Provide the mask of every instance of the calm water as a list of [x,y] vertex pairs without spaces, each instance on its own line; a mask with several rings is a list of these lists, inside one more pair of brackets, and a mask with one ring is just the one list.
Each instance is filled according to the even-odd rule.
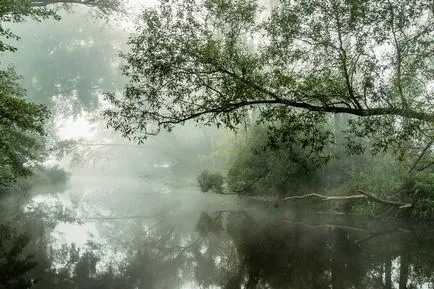
[[[343,216],[327,216],[289,208],[275,208],[269,204],[255,203],[229,196],[201,195],[196,188],[177,189],[173,184],[160,180],[74,177],[65,192],[35,197],[31,203],[26,204],[17,222],[8,224],[19,232],[30,234],[31,238],[22,254],[34,254],[32,260],[39,264],[24,277],[36,283],[33,288],[186,288],[337,288],[434,288],[434,226],[429,224],[416,224]],[[0,277],[6,279],[6,267],[12,268],[13,261],[0,257]],[[8,243],[4,234],[1,246]]]

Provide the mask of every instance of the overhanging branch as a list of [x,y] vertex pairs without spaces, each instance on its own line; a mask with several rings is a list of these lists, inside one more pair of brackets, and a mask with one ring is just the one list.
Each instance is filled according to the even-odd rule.
[[[377,116],[394,115],[412,119],[422,120],[427,122],[434,123],[434,114],[421,111],[413,110],[407,107],[401,108],[390,106],[391,107],[368,108],[363,108],[360,104],[356,107],[344,107],[329,105],[317,105],[288,99],[282,97],[276,93],[254,82],[224,68],[214,64],[217,70],[230,76],[245,84],[263,94],[272,98],[271,100],[262,100],[265,103],[274,103],[283,104],[291,107],[304,109],[317,112],[336,113],[334,114],[340,113],[349,114],[363,117],[364,116]],[[298,91],[293,91],[292,93],[296,99],[299,95],[301,98],[322,99],[323,95],[314,95],[304,94]],[[256,101],[261,103],[261,100]]]
[[209,114],[216,114],[227,113],[243,107],[258,105],[282,105],[290,107],[303,109],[314,112],[321,112],[337,114],[349,114],[362,117],[367,116],[398,116],[426,121],[434,124],[434,114],[412,110],[406,110],[393,107],[362,109],[348,107],[330,106],[324,106],[314,105],[304,102],[300,102],[292,100],[279,98],[273,99],[266,99],[245,101],[228,103],[224,106],[217,106],[184,116],[160,116],[162,120],[159,123],[159,125],[170,124],[177,124]]

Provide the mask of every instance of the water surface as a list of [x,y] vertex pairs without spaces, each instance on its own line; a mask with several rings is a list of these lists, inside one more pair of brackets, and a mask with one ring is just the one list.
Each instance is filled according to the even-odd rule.
[[39,265],[27,275],[37,281],[35,288],[223,288],[231,289],[246,288],[434,288],[434,232],[431,225],[351,216],[336,216],[309,213],[303,209],[275,207],[271,204],[251,201],[231,196],[208,195],[200,194],[195,186],[178,188],[170,180],[145,178],[97,177],[73,176],[67,191],[37,196],[25,206],[25,213],[16,229],[31,234],[31,240],[27,248]]

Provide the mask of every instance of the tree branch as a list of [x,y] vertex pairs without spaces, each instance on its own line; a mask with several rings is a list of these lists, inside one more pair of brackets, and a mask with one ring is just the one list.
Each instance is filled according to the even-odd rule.
[[[363,117],[364,116],[381,116],[392,115],[421,120],[434,123],[434,114],[427,113],[413,110],[406,110],[393,107],[389,107],[365,109],[359,109],[348,107],[326,106],[313,105],[308,103],[279,98],[268,100],[266,99],[258,100],[244,101],[229,103],[224,106],[218,106],[187,115],[188,116],[178,117],[167,116],[159,115],[163,119],[167,119],[159,122],[159,125],[170,124],[175,124],[182,123],[188,120],[194,119],[207,114],[213,114],[217,115],[221,113],[227,113],[246,106],[261,105],[279,105],[279,104],[291,107],[305,109],[314,112],[321,112],[339,114],[341,113],[350,114]],[[268,93],[273,95],[272,91]]]
[[360,200],[367,199],[384,204],[393,206],[397,206],[401,209],[413,207],[411,203],[406,203],[384,200],[372,195],[367,193],[362,190],[355,191],[361,194],[356,195],[344,196],[327,196],[314,193],[305,195],[287,197],[282,199],[278,199],[255,197],[247,197],[245,198],[256,200],[276,203],[288,201],[304,200],[309,199],[316,199],[322,201],[335,201],[356,200]]
[[421,153],[418,158],[413,165],[409,171],[409,173],[412,173],[421,160],[424,156],[428,150],[432,145],[434,142],[432,139],[431,141],[427,143],[427,144]]
[[[105,7],[112,6],[107,4],[110,4],[111,0],[100,1],[96,0],[29,0],[31,6],[36,7],[42,7],[47,6],[53,4],[79,4],[91,7],[102,7],[107,6]],[[113,4],[118,2],[116,0]]]
[[251,188],[258,182],[267,175],[270,169],[268,167],[263,173],[258,176],[251,182],[242,188],[234,191],[235,194],[238,194],[243,193],[243,195],[246,195],[248,190]]
[[409,106],[408,105],[403,92],[402,83],[402,72],[401,74],[402,67],[401,69],[402,63],[402,50],[397,39],[394,20],[395,22],[394,12],[392,4],[388,0],[391,17],[391,23],[392,33],[396,50],[396,58],[397,56],[396,63],[397,67],[395,68],[397,69],[396,74],[396,79],[398,90],[401,100],[402,104],[405,108]]
[[400,208],[408,208],[412,207],[412,204],[408,203],[397,202],[393,201],[384,200],[370,194],[362,190],[357,190],[356,192],[360,193],[366,196],[370,199],[377,202],[388,205],[397,206]]
[[361,110],[363,109],[361,105],[357,99],[354,93],[353,87],[351,82],[348,70],[348,59],[346,51],[344,48],[343,43],[341,28],[341,24],[339,20],[339,11],[336,11],[336,20],[337,30],[339,45],[339,59],[340,57],[343,72],[348,93],[351,101],[355,104],[357,108]]
[[[234,104],[239,107],[257,104],[281,104],[292,107],[306,109],[310,111],[332,113],[341,113],[350,114],[358,116],[376,116],[393,115],[430,122],[434,124],[434,114],[409,109],[405,107],[403,109],[391,106],[390,107],[364,108],[357,104],[357,108],[351,107],[343,107],[324,105],[316,105],[284,98],[262,86],[254,82],[224,68],[215,63],[213,63],[217,71],[224,73],[242,82],[261,93],[267,95],[274,100],[265,100],[267,99],[241,102]],[[322,95],[311,95],[303,94],[294,90],[292,93],[295,99],[300,98],[322,99]],[[206,112],[198,114],[201,115],[206,114]],[[237,108],[235,108],[228,110],[231,111]]]

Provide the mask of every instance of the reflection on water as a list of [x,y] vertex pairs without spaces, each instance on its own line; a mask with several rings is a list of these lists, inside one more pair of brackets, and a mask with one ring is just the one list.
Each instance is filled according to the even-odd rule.
[[[46,221],[36,209],[23,215],[18,225],[0,228],[0,288],[101,288],[225,288],[229,289],[280,288],[434,288],[434,233],[430,226],[370,220],[357,218],[305,215],[298,212],[226,197],[184,192],[174,192],[160,195],[151,191],[138,197],[138,191],[130,188],[123,191],[115,189],[109,200],[102,192],[104,188],[99,184],[98,194],[82,194],[79,198],[70,193],[67,204],[85,204],[85,211],[67,209],[56,206],[57,215],[45,208],[45,218],[64,217],[60,223]],[[80,226],[87,232],[87,239],[76,245],[65,242],[53,241],[54,232],[69,222],[77,231]],[[31,233],[32,239],[28,240],[13,231]],[[105,204],[96,209],[91,211],[92,204]],[[122,200],[135,200],[133,206]],[[97,191],[87,184],[88,192]],[[138,189],[140,185],[136,183],[134,187]],[[65,194],[57,197],[65,199]]]

